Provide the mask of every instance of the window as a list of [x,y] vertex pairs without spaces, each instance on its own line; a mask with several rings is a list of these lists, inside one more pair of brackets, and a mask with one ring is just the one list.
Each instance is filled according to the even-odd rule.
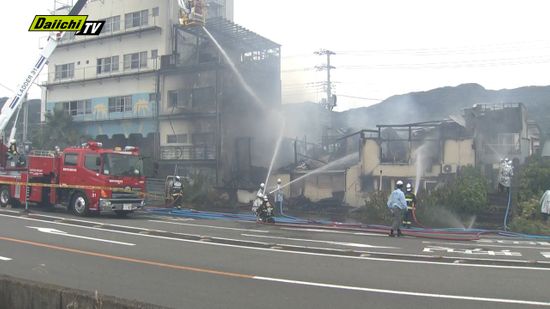
[[191,106],[190,105],[191,97],[191,93],[187,90],[179,89],[181,90],[177,90],[169,91],[168,94],[168,101],[169,107],[178,107],[182,108]]
[[144,10],[135,12],[125,14],[125,27],[126,29],[136,27],[144,26],[148,25],[148,10]]
[[75,101],[63,102],[63,110],[72,116],[91,114],[91,100],[77,100],[79,101]]
[[64,165],[67,166],[77,166],[78,158],[78,154],[70,153],[66,153],[64,157]]
[[89,155],[85,155],[85,164],[84,164],[86,169],[94,171],[99,172],[100,168],[100,165],[96,164],[98,163],[99,155],[97,154],[91,154]]
[[122,96],[118,97],[110,97],[109,100],[109,111],[110,113],[117,112],[125,112],[132,111],[132,100],[131,96]]
[[156,48],[155,50],[151,50],[151,57],[152,59],[156,59],[158,56],[158,51]]
[[118,71],[119,67],[119,56],[111,56],[113,57],[101,58],[97,59],[97,74],[101,74],[113,72]]
[[145,51],[143,52],[128,54],[124,55],[123,61],[124,63],[124,70],[135,69],[141,68],[143,67],[147,67],[147,52]]
[[62,79],[73,78],[74,76],[74,63],[67,63],[69,64],[56,65],[55,68],[55,79],[57,80]]
[[184,144],[188,143],[188,135],[186,134],[176,134],[172,135],[167,135],[167,143],[170,144]]
[[152,16],[159,16],[159,7],[154,7],[152,10]]
[[116,32],[120,30],[120,16],[114,16],[105,19],[105,24],[103,29],[101,33],[109,33]]
[[157,101],[157,97],[156,93],[150,93],[149,96],[149,102],[155,102]]

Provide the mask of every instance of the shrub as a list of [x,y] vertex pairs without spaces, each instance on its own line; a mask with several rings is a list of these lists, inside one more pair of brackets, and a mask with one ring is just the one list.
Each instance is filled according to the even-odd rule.
[[441,186],[428,194],[420,194],[419,199],[419,206],[426,208],[434,207],[441,208],[445,208],[452,213],[463,215],[472,215],[487,207],[488,203],[487,192],[487,184],[485,179],[478,170],[472,167],[465,167],[462,171],[460,175]]
[[365,202],[365,206],[360,208],[356,213],[356,218],[362,222],[372,224],[388,224],[391,220],[391,216],[389,211],[387,207],[387,202],[390,192],[380,191],[375,191],[369,193]]
[[550,235],[550,225],[543,223],[545,222],[525,218],[521,217],[515,217],[509,225],[510,230],[518,233],[533,234],[541,234]]

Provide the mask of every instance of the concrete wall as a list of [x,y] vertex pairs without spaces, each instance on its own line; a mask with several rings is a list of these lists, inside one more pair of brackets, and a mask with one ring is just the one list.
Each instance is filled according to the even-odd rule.
[[354,207],[360,207],[365,205],[366,194],[362,191],[360,175],[361,175],[361,165],[357,165],[348,169],[346,173],[346,189],[344,198],[344,202],[348,205]]
[[0,308],[29,308],[52,309],[77,308],[127,309],[139,308],[146,309],[166,309],[168,308],[155,305],[98,294],[91,292],[67,288],[58,286],[19,279],[8,276],[0,275]]
[[443,164],[455,164],[459,166],[475,165],[475,152],[473,148],[473,139],[468,139],[464,140],[446,140],[444,143]]

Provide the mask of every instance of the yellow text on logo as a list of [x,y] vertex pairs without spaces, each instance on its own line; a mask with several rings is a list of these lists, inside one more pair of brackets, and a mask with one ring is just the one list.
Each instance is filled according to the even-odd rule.
[[36,15],[28,31],[80,31],[84,25],[88,16],[86,15],[76,15],[72,16],[66,15]]

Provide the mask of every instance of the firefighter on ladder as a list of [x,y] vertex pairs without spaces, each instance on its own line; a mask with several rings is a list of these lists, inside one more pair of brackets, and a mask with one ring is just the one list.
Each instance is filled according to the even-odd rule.
[[412,221],[414,217],[414,213],[416,206],[416,197],[413,191],[412,185],[408,182],[406,186],[405,198],[407,205],[407,209],[404,215],[403,222],[403,226],[407,228],[410,228],[412,224]]

